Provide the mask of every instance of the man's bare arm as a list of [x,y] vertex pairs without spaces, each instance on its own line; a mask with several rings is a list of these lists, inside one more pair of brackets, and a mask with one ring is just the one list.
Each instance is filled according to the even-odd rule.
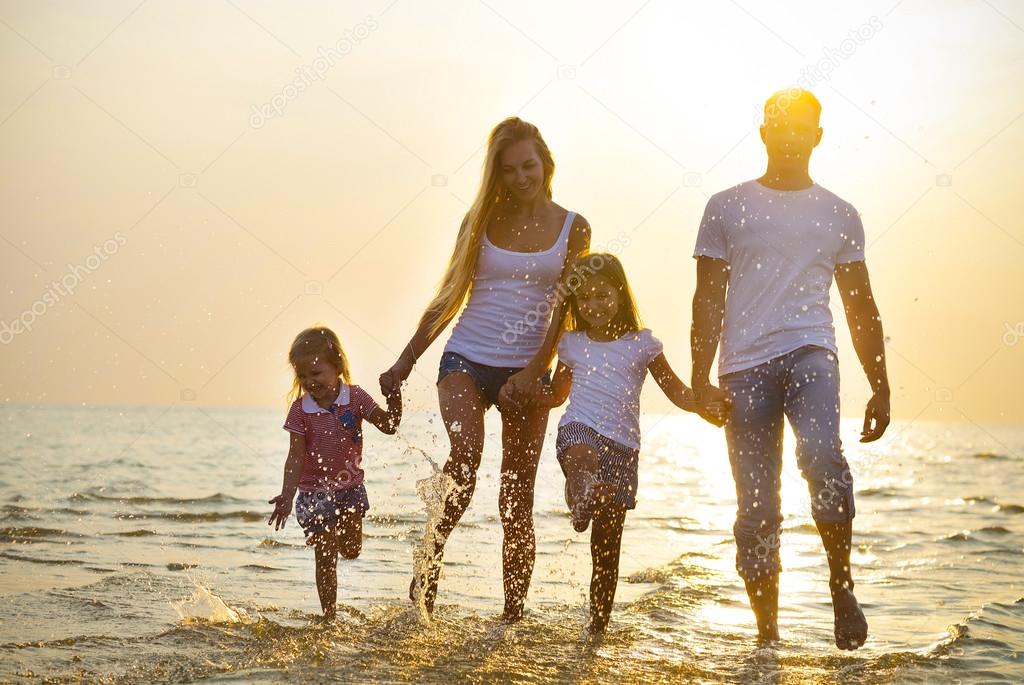
[[723,260],[709,257],[697,257],[697,282],[692,304],[691,349],[692,363],[691,386],[699,396],[702,391],[713,385],[710,380],[711,369],[722,332],[724,309],[729,273],[728,263]]
[[835,278],[843,303],[855,351],[872,389],[873,395],[866,409],[861,442],[871,442],[881,437],[890,422],[890,388],[887,373],[883,331],[879,312],[871,288],[868,270],[865,262],[858,261],[839,265],[835,271]]

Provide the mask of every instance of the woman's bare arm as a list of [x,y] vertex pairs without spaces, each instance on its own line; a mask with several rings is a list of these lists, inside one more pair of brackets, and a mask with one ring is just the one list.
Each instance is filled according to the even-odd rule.
[[554,357],[563,329],[567,309],[568,281],[572,267],[576,260],[590,249],[591,235],[591,227],[582,215],[577,214],[575,218],[570,232],[565,260],[556,291],[556,297],[552,319],[541,348],[524,369],[510,377],[501,390],[500,400],[515,406],[524,406],[540,392],[540,380]]

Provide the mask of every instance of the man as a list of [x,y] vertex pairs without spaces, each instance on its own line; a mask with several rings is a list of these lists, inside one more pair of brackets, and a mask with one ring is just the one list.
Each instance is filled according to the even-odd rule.
[[[855,349],[874,392],[866,410],[861,442],[877,441],[889,424],[890,406],[882,328],[865,264],[863,227],[855,208],[810,179],[810,155],[821,139],[820,104],[811,92],[793,88],[773,94],[765,104],[764,125],[759,129],[769,157],[764,175],[714,195],[707,204],[696,243],[697,277],[691,336],[693,366],[692,385],[703,403],[726,399],[732,405],[725,429],[738,503],[734,533],[737,545],[737,569],[745,584],[762,643],[778,640],[779,543],[781,531],[781,469],[783,418],[787,416],[797,440],[797,461],[810,490],[813,516],[829,563],[836,646],[854,650],[866,641],[867,622],[853,593],[850,558],[854,506],[851,473],[843,455],[839,435],[839,375],[829,298],[833,274],[840,291]],[[713,358],[721,338],[719,373],[721,390],[709,381]]]

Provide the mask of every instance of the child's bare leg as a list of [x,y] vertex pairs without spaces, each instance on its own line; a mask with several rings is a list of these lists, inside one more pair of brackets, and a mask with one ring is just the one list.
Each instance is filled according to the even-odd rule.
[[593,567],[590,594],[591,621],[589,627],[590,633],[604,633],[608,624],[617,585],[621,542],[626,509],[620,505],[612,503],[598,509],[594,514],[591,541],[591,550]]
[[611,485],[598,481],[599,463],[597,453],[587,444],[578,444],[570,447],[565,451],[562,461],[562,466],[566,476],[565,499],[572,516],[572,525],[577,532],[584,532],[589,525],[595,509],[612,495],[613,489]]
[[314,542],[316,584],[321,605],[325,619],[334,620],[336,613],[338,542],[334,532],[330,531],[318,534]]
[[357,511],[344,511],[338,521],[337,541],[338,553],[343,559],[350,560],[356,559],[361,554],[363,519],[363,515]]
[[570,447],[566,450],[561,464],[564,470],[567,483],[566,494],[566,504],[571,511],[575,510],[582,501],[588,487],[595,479],[599,467],[597,455],[589,445],[583,444],[577,444]]

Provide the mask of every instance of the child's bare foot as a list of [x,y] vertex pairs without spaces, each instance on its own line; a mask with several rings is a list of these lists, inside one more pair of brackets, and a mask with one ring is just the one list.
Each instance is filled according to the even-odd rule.
[[608,624],[608,617],[601,618],[591,617],[586,626],[586,632],[591,637],[598,637],[603,636],[606,632]]
[[523,607],[515,608],[510,608],[506,607],[501,616],[502,623],[511,624],[516,623],[523,619]]
[[866,618],[853,592],[847,588],[842,588],[831,593],[834,611],[834,630],[836,647],[843,650],[854,650],[862,646],[866,640],[868,629]]
[[573,527],[576,532],[584,532],[588,528],[595,511],[609,501],[614,494],[614,487],[609,483],[598,481],[590,474],[580,479],[575,483],[567,479],[565,492],[566,502],[569,508]]

